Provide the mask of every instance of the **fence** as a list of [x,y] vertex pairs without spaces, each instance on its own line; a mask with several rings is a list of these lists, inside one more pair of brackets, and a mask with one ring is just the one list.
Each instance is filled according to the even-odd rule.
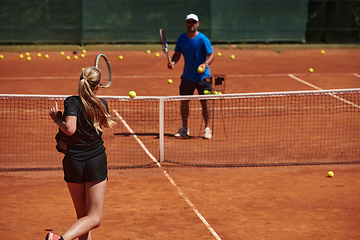
[[199,30],[207,35],[213,43],[264,42],[333,42],[359,42],[360,22],[360,0],[341,1],[329,0],[197,0],[190,1],[178,0],[105,0],[101,1],[89,0],[0,0],[1,9],[0,14],[0,43],[74,43],[78,44],[97,43],[151,43],[158,42],[158,29],[163,28],[166,32],[169,42],[175,42],[178,35],[186,30],[184,24],[184,19],[187,14],[192,12],[197,14],[200,18],[200,25]]

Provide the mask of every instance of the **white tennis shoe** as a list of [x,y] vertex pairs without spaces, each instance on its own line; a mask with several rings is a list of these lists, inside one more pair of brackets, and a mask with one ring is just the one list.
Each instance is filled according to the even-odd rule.
[[212,132],[210,128],[208,127],[206,127],[204,131],[204,138],[207,139],[211,139],[212,137]]
[[189,129],[187,129],[183,127],[181,127],[177,133],[176,132],[174,136],[177,137],[184,137],[189,136]]

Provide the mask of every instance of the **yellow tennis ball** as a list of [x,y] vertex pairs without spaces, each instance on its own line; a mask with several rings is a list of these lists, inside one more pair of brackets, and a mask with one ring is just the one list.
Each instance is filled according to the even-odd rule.
[[25,55],[27,56],[30,56],[30,53],[28,52],[27,51]]
[[146,51],[147,54],[151,54],[151,51],[149,50]]
[[202,67],[198,67],[197,71],[200,73],[204,72],[203,71],[203,68]]
[[62,56],[65,54],[62,50],[60,54]]
[[325,51],[323,50],[321,50],[321,54],[325,54]]
[[220,58],[222,54],[221,53],[221,52],[218,52],[217,54]]
[[123,58],[122,54],[121,56],[120,54],[119,59],[122,60]]
[[48,59],[49,57],[49,55],[47,54],[45,54],[45,58]]
[[40,58],[41,57],[41,53],[38,53],[37,56],[38,57]]
[[231,55],[231,59],[234,59],[235,57],[235,55]]
[[156,53],[155,56],[158,57],[161,55],[158,53]]
[[313,68],[309,68],[309,72],[312,73],[314,71]]
[[328,172],[328,177],[332,178],[334,175],[335,174],[331,171]]
[[85,58],[85,54],[84,53],[80,55],[82,56],[80,57]]
[[30,61],[31,59],[30,55],[29,57],[28,55],[27,60]]
[[204,90],[204,94],[207,95],[211,93],[210,91],[206,90]]
[[66,59],[69,60],[70,60],[70,56],[67,56]]
[[136,96],[136,95],[135,91],[130,91],[128,95],[129,95],[130,98],[135,98]]
[[77,60],[78,58],[77,54],[76,56],[75,54],[74,59]]
[[173,82],[172,79],[168,79],[168,83],[171,84]]
[[85,48],[84,50],[83,48],[82,53],[85,54],[86,52]]
[[1,59],[5,58],[4,57],[1,53],[0,58]]
[[20,54],[19,57],[21,60],[23,58],[23,54]]

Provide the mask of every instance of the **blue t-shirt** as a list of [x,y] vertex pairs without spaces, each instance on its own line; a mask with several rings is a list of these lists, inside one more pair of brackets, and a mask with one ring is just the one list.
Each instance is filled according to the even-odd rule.
[[178,37],[175,48],[175,52],[180,52],[184,56],[185,62],[182,77],[189,81],[197,82],[205,78],[210,77],[210,71],[209,66],[203,74],[199,74],[197,70],[198,66],[206,61],[207,55],[213,52],[212,46],[210,41],[202,32],[198,32],[197,36],[191,39],[187,37],[187,33],[183,33]]

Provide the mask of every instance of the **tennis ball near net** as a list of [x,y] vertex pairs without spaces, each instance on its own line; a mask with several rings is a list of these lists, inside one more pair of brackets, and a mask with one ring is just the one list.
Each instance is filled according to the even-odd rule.
[[136,95],[135,91],[130,91],[128,95],[129,95],[130,98],[135,98],[136,96]]
[[63,55],[65,54],[62,50],[60,54],[61,56],[65,56]]
[[204,94],[207,95],[211,94],[212,93],[208,90],[204,90]]
[[85,54],[86,52],[85,48],[84,50],[83,48],[82,53]]

